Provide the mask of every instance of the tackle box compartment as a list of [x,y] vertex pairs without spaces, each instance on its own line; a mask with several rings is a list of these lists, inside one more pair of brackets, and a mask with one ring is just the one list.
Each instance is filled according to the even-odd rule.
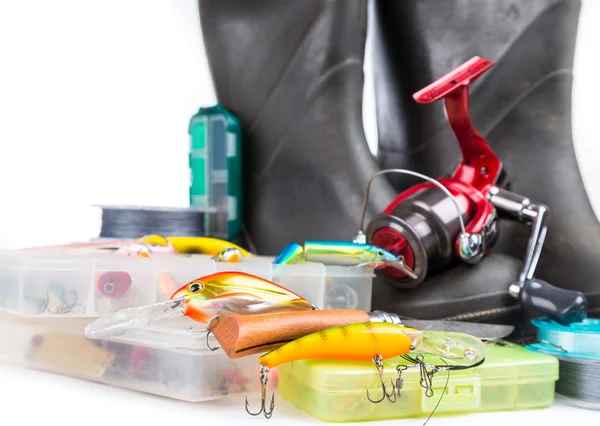
[[301,296],[322,309],[354,309],[370,311],[373,271],[348,266],[332,266],[315,263],[288,265],[274,265],[271,258],[256,256],[245,258],[240,262],[216,262],[208,255],[194,255],[154,254],[149,258],[122,255],[110,252],[93,252],[79,253],[48,249],[0,251],[0,309],[16,315],[27,317],[99,317],[127,308],[151,304],[169,299],[178,288],[199,277],[222,271],[238,271],[252,274],[276,282]]
[[[342,362],[326,360],[297,361],[279,366],[279,394],[286,400],[320,420],[331,422],[357,422],[422,417],[429,416],[445,391],[434,415],[531,409],[548,407],[554,402],[555,384],[558,378],[558,360],[553,357],[529,351],[522,347],[503,341],[486,344],[486,359],[482,365],[471,369],[451,371],[448,378],[448,371],[440,371],[434,375],[432,383],[433,397],[425,396],[426,391],[420,384],[420,375],[418,366],[412,366],[402,373],[403,385],[400,398],[393,403],[385,399],[379,404],[368,401],[365,389],[369,390],[372,399],[377,400],[382,394],[378,372],[372,362]],[[384,382],[389,389],[391,381],[395,383],[398,376],[396,365],[405,364],[401,357],[384,361]]]
[[[232,360],[220,349],[212,351],[205,344],[206,334],[202,329],[202,325],[185,318],[157,322],[143,329],[131,331],[117,338],[105,339],[87,339],[84,334],[84,328],[90,321],[83,318],[25,318],[2,313],[0,317],[0,362],[14,366],[29,368],[191,402],[198,402],[219,399],[227,395],[241,392],[248,393],[260,391],[258,355]],[[277,371],[273,371],[270,382],[271,390],[277,387]],[[212,348],[218,345],[212,336],[208,340]]]

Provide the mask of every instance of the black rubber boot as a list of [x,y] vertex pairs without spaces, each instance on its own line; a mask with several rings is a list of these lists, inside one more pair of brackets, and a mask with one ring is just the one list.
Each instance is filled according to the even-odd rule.
[[[262,0],[241,2],[233,0],[199,0],[200,14],[205,46],[218,100],[222,105],[240,118],[243,127],[244,198],[245,221],[251,249],[261,254],[275,255],[290,242],[302,243],[305,239],[338,239],[351,240],[357,233],[366,183],[379,168],[368,147],[362,123],[363,61],[366,33],[367,5],[365,0]],[[396,194],[384,177],[373,184],[369,214],[379,213]]]
[[[596,280],[600,273],[600,227],[586,194],[576,161],[571,132],[571,97],[573,61],[580,7],[580,1],[444,1],[420,1],[413,10],[398,3],[379,0],[378,24],[390,31],[408,21],[424,36],[426,46],[403,58],[403,63],[428,62],[433,79],[438,78],[471,57],[477,55],[498,61],[478,82],[471,93],[471,114],[475,124],[503,161],[513,191],[550,206],[552,217],[536,276],[562,288],[584,291],[589,300],[591,315],[599,311],[599,286]],[[476,266],[458,265],[450,270],[431,277],[413,292],[395,289],[389,278],[378,275],[373,296],[373,307],[419,318],[436,318],[453,317],[492,322],[504,321],[522,323],[522,317],[515,309],[516,301],[507,294],[508,285],[518,277],[529,234],[529,226],[502,221],[494,253]],[[461,156],[454,136],[443,116],[434,116],[427,106],[412,106],[415,117],[434,117],[427,128],[434,129],[429,135],[421,129],[396,131],[397,124],[379,111],[379,132],[385,136],[382,142],[385,151],[398,153],[428,151],[418,163],[421,169],[436,177],[453,169]],[[409,94],[401,93],[402,100],[393,100],[397,104],[410,105]],[[402,78],[402,71],[391,70],[386,79]],[[387,166],[403,166],[401,159]]]
[[[437,153],[445,151],[453,142],[432,137],[436,129],[432,124],[442,126],[447,124],[440,104],[424,105],[417,104],[412,97],[414,93],[430,84],[435,79],[431,65],[431,58],[424,54],[427,48],[427,44],[418,21],[416,21],[418,2],[406,1],[386,1],[374,0],[370,9],[371,16],[369,22],[373,36],[373,75],[378,136],[378,160],[382,169],[395,168],[409,169],[435,178],[449,171],[444,169],[446,163]],[[421,179],[407,175],[393,174],[388,177],[398,194],[414,184],[421,183]]]

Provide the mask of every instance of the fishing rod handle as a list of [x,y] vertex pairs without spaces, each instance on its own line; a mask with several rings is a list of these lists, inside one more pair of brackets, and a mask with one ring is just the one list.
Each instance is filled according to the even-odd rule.
[[284,344],[309,334],[321,331],[329,328],[357,323],[372,322],[388,322],[379,314],[356,310],[312,310],[308,311],[287,312],[271,314],[247,315],[234,316],[228,315],[216,317],[211,323],[210,329],[220,346],[231,359],[239,358],[255,354],[268,352]]

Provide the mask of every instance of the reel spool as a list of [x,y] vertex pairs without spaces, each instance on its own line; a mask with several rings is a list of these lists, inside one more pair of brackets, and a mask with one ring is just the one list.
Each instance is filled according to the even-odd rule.
[[102,204],[102,223],[99,238],[104,239],[136,239],[144,235],[159,234],[157,235],[207,236],[210,232],[210,215],[214,213],[217,209],[203,208],[176,208],[154,207],[108,206]]
[[[497,240],[497,226],[495,209],[483,195],[469,190],[468,186],[450,179],[441,179],[437,180],[425,175],[405,169],[387,169],[376,173],[368,183],[356,242],[366,242],[385,249],[397,256],[401,256],[405,264],[416,274],[416,278],[408,278],[402,271],[392,268],[385,268],[386,273],[396,278],[395,283],[400,288],[413,288],[421,284],[428,274],[444,268],[457,259],[469,264],[477,264]],[[398,173],[411,175],[425,180],[428,186],[418,185],[401,194],[382,214],[371,220],[365,232],[363,228],[370,188],[373,181],[378,176],[390,173]]]
[[556,401],[563,404],[580,408],[595,410],[600,410],[600,320],[587,318],[580,322],[564,326],[552,320],[546,319],[532,320],[533,325],[538,329],[538,338],[536,343],[525,345],[526,349],[556,357],[559,361],[559,379],[556,384]]

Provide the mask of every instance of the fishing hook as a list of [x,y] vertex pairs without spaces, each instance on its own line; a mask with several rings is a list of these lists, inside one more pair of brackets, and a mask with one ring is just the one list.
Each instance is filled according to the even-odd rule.
[[209,338],[212,333],[210,327],[211,324],[213,320],[214,320],[220,316],[220,314],[217,314],[208,321],[206,328],[206,332],[205,343],[207,347],[210,351],[215,351],[221,348],[219,346],[213,347],[211,346],[209,342]]
[[[373,357],[372,361],[373,361],[378,371],[381,385],[383,394],[381,399],[377,400],[372,400],[367,387],[366,389],[367,399],[373,403],[381,403],[386,397],[391,403],[396,401],[395,391],[394,386],[392,381],[392,392],[388,393],[384,380],[383,376],[384,370],[383,363],[383,359],[381,355],[378,354]],[[392,396],[394,397],[392,400]]]
[[84,305],[77,303],[77,294],[75,291],[71,291],[67,294],[70,295],[74,302],[70,303],[66,299],[58,306],[56,311],[50,310],[50,295],[47,291],[45,295],[45,300],[43,300],[43,307],[40,312],[41,313],[47,310],[49,313],[56,314],[67,314],[72,312],[75,307],[83,307],[83,311],[82,314],[85,313],[86,307]]
[[257,416],[263,413],[266,419],[270,419],[273,413],[275,404],[274,399],[274,394],[272,394],[269,410],[266,409],[267,391],[267,386],[270,374],[270,369],[266,366],[261,365],[260,373],[261,391],[261,407],[259,411],[255,413],[250,412],[249,407],[249,403],[246,395],[245,406],[247,413],[253,416]]

